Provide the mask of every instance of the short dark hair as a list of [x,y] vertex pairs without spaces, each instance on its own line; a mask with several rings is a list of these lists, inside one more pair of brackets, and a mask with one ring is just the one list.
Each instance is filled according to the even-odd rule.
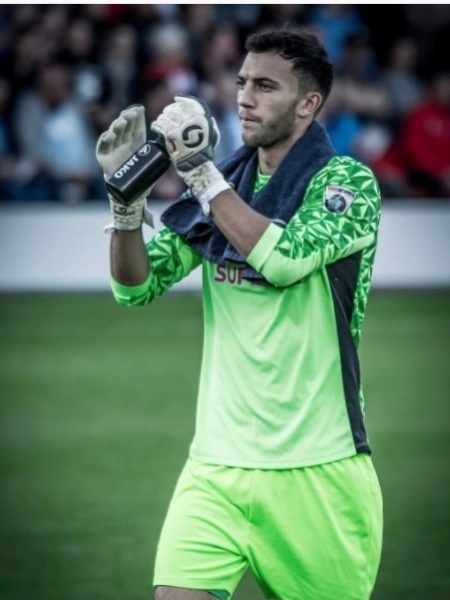
[[271,28],[251,34],[247,37],[245,44],[246,51],[254,53],[273,52],[285,59],[293,62],[293,71],[298,75],[300,87],[307,91],[320,91],[324,102],[329,95],[332,85],[334,72],[333,65],[324,47],[315,34],[304,27],[295,29],[287,28]]

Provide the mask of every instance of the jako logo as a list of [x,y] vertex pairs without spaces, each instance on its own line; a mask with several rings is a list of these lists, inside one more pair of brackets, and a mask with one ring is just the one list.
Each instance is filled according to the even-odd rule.
[[140,156],[144,156],[148,155],[151,151],[151,145],[147,143],[148,144],[146,144],[138,150],[137,154]]
[[204,134],[200,126],[196,125],[192,125],[183,130],[182,138],[187,148],[194,148],[202,144],[204,139]]
[[140,161],[139,160],[137,156],[138,155],[133,155],[130,159],[123,164],[121,168],[117,170],[114,174],[114,178],[121,178],[124,174],[128,172],[133,165]]

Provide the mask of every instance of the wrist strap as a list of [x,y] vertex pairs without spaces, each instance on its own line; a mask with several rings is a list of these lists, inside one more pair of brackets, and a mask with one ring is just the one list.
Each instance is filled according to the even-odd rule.
[[212,161],[207,161],[198,167],[188,172],[177,171],[187,184],[195,198],[198,200],[202,207],[204,214],[208,215],[210,211],[209,203],[215,196],[221,192],[231,188],[230,184],[226,182],[222,174],[217,168]]
[[207,215],[210,213],[210,201],[215,198],[218,194],[231,188],[230,184],[229,184],[223,179],[216,182],[211,186],[202,192],[198,199],[202,207],[204,214]]

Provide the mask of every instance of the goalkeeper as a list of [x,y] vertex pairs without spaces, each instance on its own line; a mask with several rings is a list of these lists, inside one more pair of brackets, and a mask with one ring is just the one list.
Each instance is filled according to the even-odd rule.
[[[380,560],[382,529],[382,500],[365,426],[364,401],[357,352],[368,294],[377,240],[380,205],[379,188],[370,169],[349,157],[337,156],[325,131],[316,118],[332,86],[333,69],[327,54],[315,36],[306,30],[292,31],[274,29],[247,37],[247,54],[237,77],[237,98],[244,146],[216,168],[212,153],[220,135],[206,104],[192,97],[177,96],[150,127],[164,137],[171,160],[189,190],[162,215],[164,228],[145,244],[142,231],[146,192],[129,204],[110,199],[114,219],[111,243],[112,291],[122,306],[147,305],[199,266],[203,272],[204,343],[195,430],[187,462],[179,478],[159,539],[154,578],[155,600],[225,600],[231,597],[246,569],[251,568],[267,598],[281,600],[366,600],[371,596]],[[108,177],[146,141],[144,109],[134,106],[124,112],[99,139],[96,156]]]

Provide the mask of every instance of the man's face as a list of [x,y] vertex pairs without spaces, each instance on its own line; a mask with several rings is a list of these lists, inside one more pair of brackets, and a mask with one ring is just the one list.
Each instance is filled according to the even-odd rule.
[[251,147],[269,148],[292,137],[294,138],[298,121],[297,112],[298,103],[301,99],[298,80],[292,71],[292,62],[284,59],[273,52],[255,53],[250,52],[246,57],[237,78],[238,92],[237,96],[239,112],[242,128],[242,135],[244,143]]

